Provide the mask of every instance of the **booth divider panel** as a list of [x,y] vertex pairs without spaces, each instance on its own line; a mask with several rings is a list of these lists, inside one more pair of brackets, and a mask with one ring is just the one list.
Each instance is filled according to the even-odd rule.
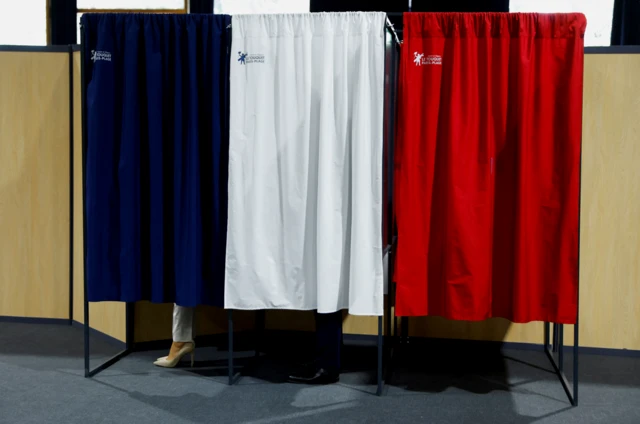
[[69,139],[69,90],[68,55],[63,53],[35,52],[0,52],[0,316],[66,319],[69,314]]

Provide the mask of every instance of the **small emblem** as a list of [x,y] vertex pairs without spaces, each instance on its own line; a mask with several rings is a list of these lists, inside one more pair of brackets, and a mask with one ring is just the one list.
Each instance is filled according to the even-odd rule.
[[413,62],[414,62],[416,66],[431,65],[442,65],[442,57],[439,55],[427,55],[426,58],[424,53],[414,52],[414,58]]
[[265,62],[265,58],[264,54],[250,54],[246,52],[239,51],[238,54],[238,58],[237,60],[240,65],[246,65],[254,63],[263,63]]
[[94,50],[91,50],[91,61],[95,63],[95,62],[100,61],[111,61],[111,52]]

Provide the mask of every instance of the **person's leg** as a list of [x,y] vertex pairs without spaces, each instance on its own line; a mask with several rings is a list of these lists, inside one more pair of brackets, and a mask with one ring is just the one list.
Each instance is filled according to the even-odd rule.
[[191,307],[184,307],[174,304],[173,313],[172,336],[173,342],[168,356],[160,358],[153,364],[164,367],[174,367],[184,355],[191,353],[191,361],[193,366],[193,353],[195,346],[193,339],[194,335],[194,324],[195,308]]
[[174,343],[180,343],[193,342],[194,328],[194,316],[195,308],[189,307],[184,307],[174,304],[173,313],[173,321],[172,334]]
[[342,311],[325,314],[315,312],[316,324],[316,357],[319,367],[325,369],[330,375],[339,375],[341,366],[341,349],[343,340],[342,323]]
[[338,381],[339,377],[341,362],[342,330],[342,314],[340,310],[336,312],[325,314],[316,313],[316,367],[306,370],[298,375],[293,375],[289,376],[289,381],[294,383],[313,384],[330,384]]

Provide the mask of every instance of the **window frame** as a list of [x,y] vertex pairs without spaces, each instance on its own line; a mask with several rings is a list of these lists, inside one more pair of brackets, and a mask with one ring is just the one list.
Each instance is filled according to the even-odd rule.
[[98,9],[96,8],[76,8],[76,14],[81,13],[148,13],[154,13],[177,14],[184,14],[188,13],[188,0],[183,0],[183,7],[179,9],[142,9],[114,8],[115,9],[103,8]]
[[[115,9],[98,9],[76,8],[76,17],[81,14],[94,13],[135,13],[158,14],[188,14],[188,0],[183,0],[183,8],[179,9],[121,9],[123,8]],[[49,42],[50,33],[48,30],[48,44]],[[78,38],[77,43],[81,43],[80,38]],[[76,28],[76,31],[79,31],[79,28]],[[47,7],[47,14],[49,10]]]

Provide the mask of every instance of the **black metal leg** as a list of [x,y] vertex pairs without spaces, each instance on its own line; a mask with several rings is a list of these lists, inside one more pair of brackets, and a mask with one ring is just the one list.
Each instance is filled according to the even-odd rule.
[[255,320],[255,335],[256,333],[255,342],[255,357],[259,357],[261,351],[264,334],[265,326],[265,310],[260,310],[256,311]]
[[[398,340],[397,341],[398,333],[398,320],[394,309],[392,318],[390,314],[389,320],[393,319],[393,328],[393,333],[387,336],[389,341],[388,346],[388,354],[386,370],[385,375],[385,380],[388,385],[391,380],[392,372],[393,368],[394,360],[395,349],[397,348]],[[389,284],[390,289],[389,290],[391,296],[389,300],[391,304],[389,309],[391,315],[391,308],[394,307],[395,309],[395,286],[390,279]]]
[[550,339],[550,325],[548,322],[544,322],[544,346],[545,352],[549,345]]
[[95,368],[85,375],[85,377],[92,377],[114,364],[126,356],[130,353],[129,349],[125,349],[107,360],[103,363]]
[[377,362],[377,395],[381,397],[384,383],[383,376],[383,316],[378,316],[378,332],[377,347],[378,351]]
[[564,336],[563,331],[564,327],[561,323],[558,326],[558,332],[557,345],[559,368],[560,372],[564,372]]
[[392,312],[390,304],[390,290],[389,288],[389,293],[387,296],[387,308],[385,308],[385,314],[386,316],[385,323],[384,337],[388,340],[390,339],[392,333],[391,332]]
[[228,323],[228,385],[232,385],[236,383],[239,379],[241,373],[236,373],[235,369],[234,360],[234,331],[233,316],[233,312],[230,308],[228,311],[227,309]]
[[70,186],[69,199],[69,255],[69,325],[73,325],[74,315],[74,259],[74,198],[75,194],[74,185],[74,147],[75,143],[74,136],[74,82],[73,78],[74,72],[73,46],[69,44],[69,53],[68,57],[69,65],[69,165],[69,188]]
[[576,406],[578,405],[578,393],[579,371],[579,324],[577,321],[574,327],[574,336],[573,359],[573,405]]
[[134,346],[133,322],[134,318],[133,313],[134,304],[130,303],[126,303],[126,345],[125,349],[110,358],[92,370],[90,367],[90,335],[89,312],[89,303],[86,296],[86,282],[85,284],[85,292],[84,309],[85,313],[84,332],[84,350],[85,372],[85,378],[89,378],[94,376],[117,362],[121,359],[133,352]]
[[406,345],[409,341],[408,330],[409,326],[409,322],[408,317],[401,317],[401,330],[400,328],[401,334],[401,338],[400,342]]
[[395,345],[397,341],[398,329],[398,317],[397,317],[394,312],[393,322],[394,321],[393,327],[394,327],[393,331],[394,345]]
[[84,301],[84,356],[85,378],[91,377],[90,376],[90,336],[89,332],[90,328],[89,319],[89,304],[87,300],[86,293],[86,280],[85,278]]
[[553,326],[553,352],[556,353],[558,352],[559,338],[559,325],[554,323]]
[[234,346],[233,342],[234,340],[233,317],[232,311],[230,308],[228,311],[228,373],[228,384],[233,386],[234,380],[234,371],[233,354]]
[[556,361],[553,350],[553,346],[548,345],[548,335],[549,323],[545,323],[545,352],[551,363],[558,377],[569,400],[574,407],[578,405],[578,383],[579,379],[578,374],[579,342],[578,337],[578,323],[575,324],[574,329],[573,368],[573,384],[571,389],[567,378],[564,372],[564,368],[563,363],[564,359],[563,344],[563,324],[554,324],[554,327],[557,328],[557,342],[554,346],[558,349],[558,361]]
[[[388,303],[387,314],[388,324],[386,336],[387,342],[387,346],[386,369],[384,370],[385,384],[388,384],[391,380],[393,366],[394,354],[396,344],[397,330],[397,318],[395,315],[395,293],[396,295],[395,285],[393,281],[394,269],[394,248],[395,244],[392,236],[392,244],[389,251],[388,262],[388,294],[387,305]],[[391,324],[393,319],[393,329],[392,331]]]

